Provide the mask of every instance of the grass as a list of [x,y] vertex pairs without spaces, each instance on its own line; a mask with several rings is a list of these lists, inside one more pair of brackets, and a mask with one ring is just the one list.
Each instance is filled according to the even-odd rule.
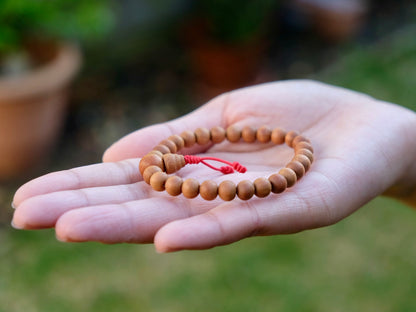
[[[300,311],[329,311],[333,312],[354,311],[416,311],[416,246],[414,242],[416,235],[416,211],[390,199],[378,198],[345,220],[333,226],[292,235],[248,239],[229,246],[198,252],[184,252],[166,255],[156,254],[152,245],[104,245],[95,243],[75,244],[63,244],[55,240],[53,231],[18,231],[3,227],[0,233],[0,311],[10,312],[89,311]],[[416,96],[416,45],[414,28],[390,38],[376,46],[354,52],[321,75],[319,79],[368,93],[382,99],[398,103],[414,109]]]
[[413,298],[416,290],[416,249],[412,243],[416,233],[416,213],[408,208],[388,199],[377,199],[349,218],[334,226],[293,235],[248,239],[230,246],[199,252],[185,252],[162,256],[155,253],[152,246],[86,244],[63,244],[56,241],[51,230],[35,232],[12,231],[3,233],[0,293],[1,311],[236,311],[416,311],[416,302]]

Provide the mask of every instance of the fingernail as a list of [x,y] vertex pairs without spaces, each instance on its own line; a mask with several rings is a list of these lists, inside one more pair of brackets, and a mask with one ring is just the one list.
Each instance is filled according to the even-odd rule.
[[13,201],[11,204],[11,207],[14,209],[16,209],[16,207]]
[[58,236],[59,235],[56,235],[56,239],[61,242],[69,242],[69,240],[63,238]]
[[166,248],[162,247],[155,247],[155,249],[156,253],[160,254],[164,254],[176,252],[182,250],[180,249],[172,249],[165,247]]
[[17,226],[13,221],[12,219],[11,224],[11,226],[16,229],[20,230],[24,228],[23,227]]

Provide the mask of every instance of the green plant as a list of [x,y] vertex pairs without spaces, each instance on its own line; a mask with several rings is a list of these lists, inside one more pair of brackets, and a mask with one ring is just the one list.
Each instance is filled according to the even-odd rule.
[[35,39],[61,39],[90,40],[101,37],[109,31],[113,25],[114,19],[109,0],[35,0],[0,0],[0,56],[12,53],[23,49],[27,41]]
[[267,0],[252,1],[248,0],[235,1],[227,0],[207,0],[194,2],[195,14],[203,20],[205,24],[206,30],[211,37],[223,42],[233,43],[249,41],[252,38],[259,35],[266,30],[270,15],[279,3],[279,1]]
[[332,84],[335,84],[371,95],[377,98],[399,104],[408,108],[416,111],[416,105],[413,99],[416,98],[416,91],[415,87],[416,81],[416,41],[414,40],[416,32],[416,28],[412,25],[399,31],[389,36],[385,36],[384,40],[374,45],[364,48],[361,47],[354,50],[324,72],[320,74],[318,78]]

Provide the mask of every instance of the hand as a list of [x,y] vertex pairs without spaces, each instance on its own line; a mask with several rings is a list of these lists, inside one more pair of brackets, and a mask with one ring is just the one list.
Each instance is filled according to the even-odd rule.
[[[365,95],[315,82],[301,81],[288,81],[261,85],[230,92],[214,99],[194,112],[175,120],[136,131],[117,142],[104,153],[103,163],[49,174],[29,182],[17,191],[14,198],[15,212],[12,224],[17,228],[32,229],[55,227],[57,238],[64,241],[81,242],[85,241],[147,243],[154,242],[157,250],[163,252],[187,249],[203,249],[230,243],[252,235],[270,235],[295,232],[330,225],[346,217],[372,199],[389,189],[404,199],[414,197],[416,186],[416,139],[416,114],[398,106],[378,101]],[[280,194],[273,194],[265,198],[253,198],[248,201],[234,200],[228,203],[221,200],[207,201],[200,198],[188,199],[154,191],[142,179],[138,170],[139,158],[150,151],[157,143],[173,134],[202,127],[210,128],[219,125],[225,128],[230,125],[259,127],[263,125],[298,131],[311,140],[315,151],[315,160],[309,172],[291,188]],[[248,173],[223,176],[202,166],[194,165],[181,169],[178,175],[197,178],[201,182],[206,179],[225,180],[255,179],[260,176],[268,177],[290,160],[293,150],[287,147],[240,143],[227,143],[215,146],[195,146],[186,153],[204,153],[239,162],[248,167]]]

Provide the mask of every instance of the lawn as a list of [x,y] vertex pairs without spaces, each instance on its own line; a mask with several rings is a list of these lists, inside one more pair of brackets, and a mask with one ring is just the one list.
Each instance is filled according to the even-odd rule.
[[[390,199],[378,198],[348,218],[333,226],[292,235],[270,237],[252,238],[227,246],[205,251],[185,252],[163,255],[155,253],[152,245],[104,245],[96,243],[66,244],[55,241],[53,230],[33,231],[17,231],[5,226],[0,232],[0,311],[10,312],[53,311],[296,311],[396,311],[416,311],[416,225],[416,211]],[[368,93],[378,98],[416,109],[416,28],[409,28],[369,47],[355,49],[344,58],[316,77],[321,80]]]

